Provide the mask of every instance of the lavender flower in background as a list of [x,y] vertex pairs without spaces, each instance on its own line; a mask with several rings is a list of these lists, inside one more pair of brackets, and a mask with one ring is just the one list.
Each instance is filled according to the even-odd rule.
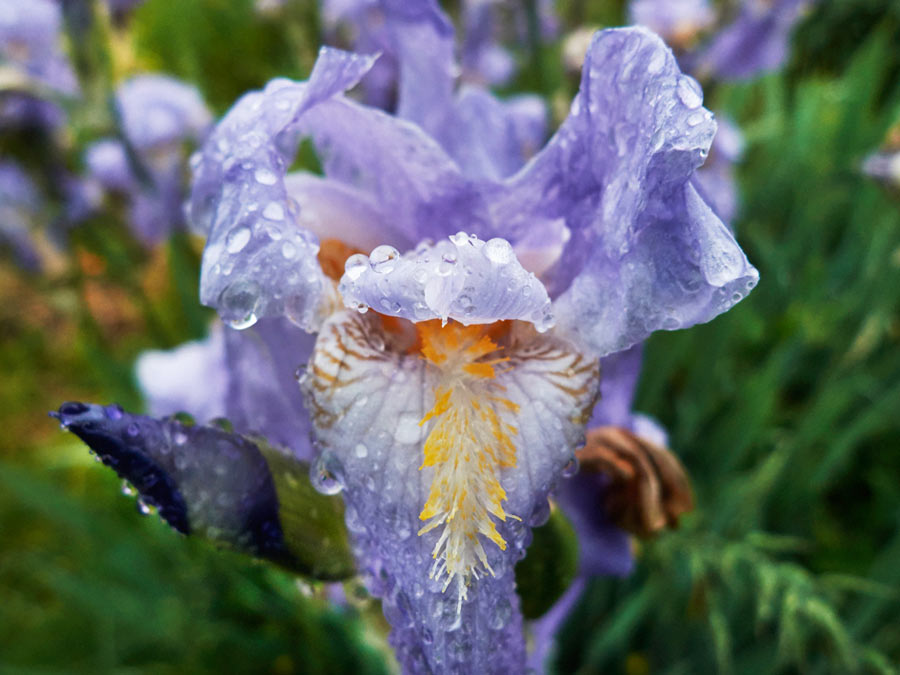
[[781,67],[787,59],[790,34],[801,17],[815,4],[815,0],[741,0],[737,3],[718,5],[718,10],[707,0],[632,0],[629,4],[629,18],[632,23],[644,25],[658,33],[675,50],[682,68],[702,81],[747,79]]
[[59,5],[52,0],[0,0],[0,129],[20,129],[28,127],[43,129],[55,128],[63,122],[65,116],[62,110],[52,97],[73,96],[78,90],[74,72],[61,48],[61,34],[62,18]]
[[24,2],[17,0],[0,0],[0,57],[3,68],[28,81],[36,82],[55,92],[71,95],[78,91],[74,73],[60,46],[62,18],[59,5],[52,0],[31,0]]
[[32,231],[36,224],[40,202],[36,188],[22,169],[15,163],[10,160],[0,160],[0,247],[9,247],[16,261],[22,268],[33,271],[40,269],[40,257],[34,243]]
[[692,47],[703,33],[715,23],[716,14],[709,0],[632,0],[628,7],[629,21],[634,24],[646,26],[658,34],[677,52],[682,52]]
[[746,79],[781,67],[787,59],[790,34],[798,21],[816,0],[743,0],[734,20],[716,33],[707,44],[692,59],[692,68],[702,79],[711,78],[725,80]]
[[124,142],[113,139],[101,139],[88,148],[85,159],[89,174],[106,190],[124,196],[128,203],[130,224],[138,238],[149,246],[157,243],[184,224],[183,205],[185,193],[187,146],[202,141],[211,122],[211,116],[197,89],[170,77],[159,75],[139,75],[123,83],[117,92],[116,101]]
[[[486,85],[504,85],[516,74],[517,63],[508,46],[514,44],[529,44],[529,21],[527,4],[502,0],[468,0],[462,3],[462,23],[460,57],[463,80]],[[559,26],[552,2],[541,0],[535,3],[537,30],[536,38],[544,42],[549,42],[557,36]]]

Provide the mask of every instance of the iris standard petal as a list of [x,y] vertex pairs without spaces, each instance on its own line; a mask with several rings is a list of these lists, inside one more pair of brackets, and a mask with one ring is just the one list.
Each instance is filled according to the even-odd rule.
[[239,433],[261,434],[271,443],[291,450],[298,459],[310,459],[312,455],[309,417],[304,407],[301,393],[296,384],[295,371],[305,366],[314,345],[315,338],[284,319],[263,319],[250,329],[238,331],[216,324],[206,339],[187,343],[169,351],[155,350],[142,353],[137,362],[136,375],[150,414],[157,417],[185,411],[201,422],[224,416]]
[[546,498],[573,454],[596,393],[596,361],[582,357],[561,340],[537,333],[522,322],[467,328],[453,322],[442,328],[438,322],[412,325],[372,314],[345,313],[332,316],[324,325],[303,382],[320,452],[315,471],[325,490],[343,490],[349,525],[370,591],[382,598],[385,615],[394,627],[390,638],[407,673],[446,671],[505,673],[522,671],[525,657],[513,568],[530,539],[529,526],[542,524],[550,513]]
[[587,349],[600,356],[630,347],[658,328],[672,329],[710,320],[743,297],[759,277],[729,232],[689,183],[694,171],[704,161],[716,128],[711,114],[702,107],[701,91],[694,79],[681,74],[669,48],[656,36],[641,27],[603,31],[595,35],[585,61],[580,91],[572,104],[570,115],[545,149],[509,181],[509,190],[498,194],[491,207],[496,221],[507,224],[515,236],[531,227],[548,228],[562,218],[571,232],[560,261],[543,276],[554,299],[560,329],[576,335]]
[[284,180],[285,172],[293,160],[301,134],[296,123],[317,106],[332,108],[327,104],[337,95],[357,83],[373,62],[375,57],[355,55],[323,47],[309,80],[303,83],[274,79],[263,91],[251,93],[240,99],[213,131],[194,163],[195,177],[189,212],[194,226],[208,234],[201,275],[201,301],[216,308],[225,321],[235,327],[247,327],[261,317],[285,315],[304,329],[313,329],[320,319],[316,311],[327,284],[316,259],[318,244],[314,236],[297,225],[297,214],[304,206],[289,199]]
[[226,415],[239,432],[261,434],[270,442],[291,450],[297,458],[307,460],[312,458],[311,426],[295,376],[297,369],[304,367],[312,351],[316,338],[284,319],[262,319],[253,328],[243,331],[225,330],[225,368],[228,374],[228,385],[225,391]]
[[457,162],[466,176],[476,179],[497,180],[508,177],[520,169],[542,142],[546,127],[546,107],[538,97],[522,96],[503,102],[481,87],[465,86],[460,91],[453,105],[453,123],[446,125],[438,131],[436,137],[444,148]]
[[415,321],[454,319],[466,325],[490,323],[506,319],[518,319],[531,322],[541,331],[548,329],[553,321],[549,296],[539,280],[520,265],[509,242],[499,238],[483,242],[475,236],[460,232],[433,244],[425,243],[401,257],[396,249],[386,245],[379,246],[368,256],[358,254],[348,258],[339,289],[346,306],[364,311],[370,307],[385,314]]
[[369,194],[376,203],[389,210],[390,222],[402,238],[387,242],[398,248],[409,249],[426,238],[438,239],[461,230],[482,232],[488,229],[488,213],[478,184],[462,172],[457,164],[437,142],[417,125],[341,98],[328,105],[311,109],[300,121],[300,128],[313,138],[327,178],[347,184]]

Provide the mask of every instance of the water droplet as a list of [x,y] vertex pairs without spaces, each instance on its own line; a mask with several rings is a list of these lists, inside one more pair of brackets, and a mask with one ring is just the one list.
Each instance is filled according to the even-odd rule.
[[355,453],[356,457],[361,458],[365,458],[368,454],[368,448],[364,444],[360,443],[355,446]]
[[461,246],[470,242],[468,234],[462,231],[460,231],[455,234],[449,236],[450,241],[456,245]]
[[137,437],[139,433],[139,428],[136,423],[132,423],[128,425],[126,431],[127,435],[131,437]]
[[281,253],[284,258],[289,260],[295,257],[297,250],[296,246],[290,241],[285,241],[281,247]]
[[356,281],[369,266],[369,258],[363,254],[354,254],[347,258],[345,265],[345,273],[351,281]]
[[684,105],[691,109],[699,107],[702,103],[702,91],[698,83],[691,76],[682,75],[679,79],[676,88],[676,92],[678,97]]
[[647,65],[647,71],[651,74],[655,74],[661,71],[665,65],[666,53],[664,50],[656,49],[654,53]]
[[150,508],[146,502],[139,496],[136,501],[136,506],[139,513],[146,516],[150,513]]
[[545,498],[540,500],[538,504],[534,508],[528,519],[528,523],[533,527],[538,527],[546,523],[550,515],[550,508],[549,501]]
[[225,288],[220,296],[219,308],[222,319],[233,328],[240,330],[245,329],[255,324],[257,320],[257,305],[259,301],[259,287],[253,282],[238,282]]
[[273,201],[267,204],[262,213],[264,217],[270,220],[279,221],[284,219],[284,208],[280,203]]
[[403,443],[413,443],[419,441],[422,435],[423,429],[419,424],[420,419],[418,415],[411,413],[404,413],[399,417],[395,434],[396,442]]
[[488,259],[497,264],[503,265],[508,263],[514,258],[514,254],[511,245],[505,240],[501,238],[492,238],[486,242],[483,248],[483,253]]
[[257,182],[263,185],[274,185],[277,180],[277,176],[271,171],[265,168],[258,168],[255,172],[254,177]]
[[122,418],[124,413],[122,408],[118,405],[109,405],[105,410],[107,417],[111,420],[118,420]]
[[512,608],[510,602],[504,597],[500,597],[489,615],[489,627],[495,630],[501,630],[506,626],[512,614]]
[[578,473],[579,467],[579,462],[577,458],[573,456],[562,469],[562,477],[569,478],[573,476]]
[[418,283],[422,284],[426,283],[428,277],[428,273],[426,269],[422,267],[418,267],[413,273],[413,279]]
[[343,487],[342,477],[343,473],[343,468],[339,460],[329,450],[324,450],[319,455],[311,467],[310,472],[310,478],[313,485],[316,490],[323,494],[330,495],[338,494],[342,491]]
[[681,322],[675,317],[670,316],[665,319],[662,325],[663,329],[668,330],[678,330],[681,326]]
[[132,497],[136,495],[136,491],[127,480],[122,482],[121,490],[122,494],[126,496]]
[[381,274],[390,273],[395,267],[400,253],[393,247],[389,245],[380,245],[373,250],[369,257],[369,263],[374,271]]
[[245,227],[239,227],[231,232],[227,237],[226,242],[226,248],[229,253],[239,253],[249,242],[251,237],[251,233],[249,229]]
[[187,435],[181,431],[177,431],[173,436],[173,441],[175,444],[180,446],[185,444],[187,441]]

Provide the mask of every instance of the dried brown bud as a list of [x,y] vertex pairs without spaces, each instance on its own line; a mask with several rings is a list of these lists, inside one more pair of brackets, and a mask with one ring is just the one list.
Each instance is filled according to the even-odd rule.
[[693,509],[693,497],[686,471],[676,456],[668,449],[652,443],[621,427],[607,426],[587,431],[587,445],[577,453],[582,471],[606,475],[611,481],[607,489],[606,508],[610,519],[618,526],[640,537],[650,537],[667,527],[676,529],[680,515]]

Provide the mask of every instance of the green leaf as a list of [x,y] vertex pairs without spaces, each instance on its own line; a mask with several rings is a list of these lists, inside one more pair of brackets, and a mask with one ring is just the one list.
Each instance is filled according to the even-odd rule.
[[525,558],[516,566],[516,581],[521,600],[523,615],[528,619],[538,618],[548,611],[569,587],[577,574],[578,548],[577,537],[571,524],[559,508],[553,508],[548,523],[533,530],[533,540]]

